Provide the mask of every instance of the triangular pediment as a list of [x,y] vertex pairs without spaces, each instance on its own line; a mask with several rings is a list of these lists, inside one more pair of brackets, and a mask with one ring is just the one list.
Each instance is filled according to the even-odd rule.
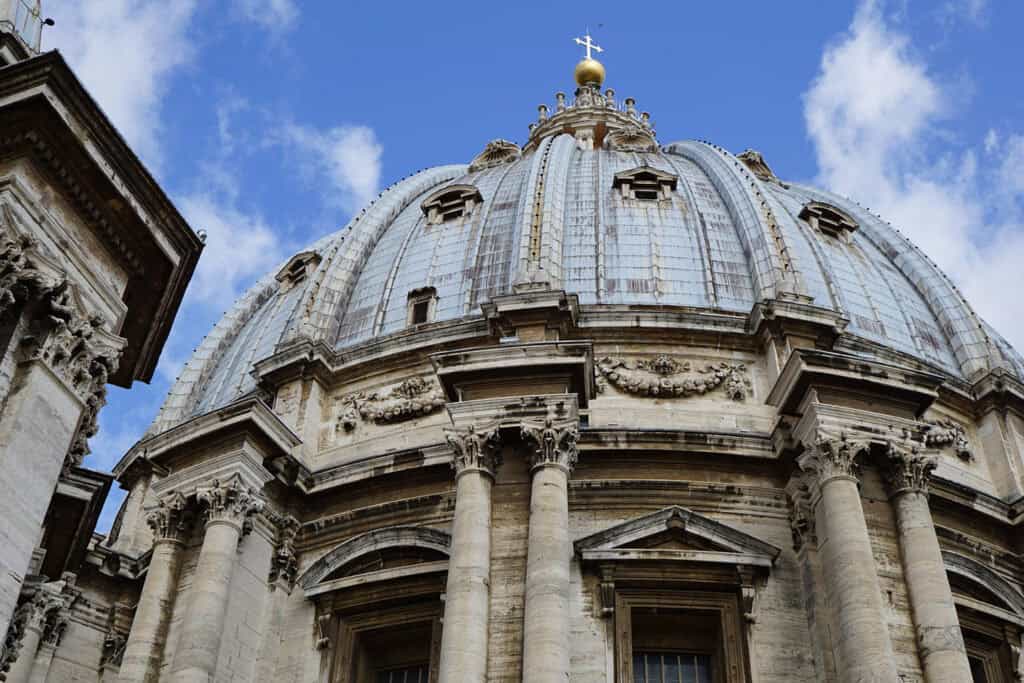
[[666,559],[679,558],[715,560],[728,563],[732,557],[737,564],[771,564],[781,550],[748,534],[682,507],[673,506],[626,521],[576,541],[575,550],[585,559],[613,560],[618,559]]

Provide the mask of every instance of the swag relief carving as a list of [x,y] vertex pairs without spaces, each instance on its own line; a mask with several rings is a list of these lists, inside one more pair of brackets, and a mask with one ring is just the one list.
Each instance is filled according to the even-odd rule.
[[974,456],[964,428],[952,420],[942,419],[925,421],[925,431],[924,435],[925,445],[931,448],[952,448],[957,457],[965,461],[973,460]]
[[597,362],[598,371],[616,388],[627,393],[655,397],[683,397],[706,394],[722,386],[728,398],[735,401],[744,401],[751,391],[751,381],[745,364],[732,364],[725,362],[709,363],[694,371],[689,361],[682,361],[667,355],[661,355],[653,359],[644,359],[631,362],[621,358],[605,357]]
[[340,399],[341,409],[336,425],[336,432],[352,432],[357,428],[360,421],[368,421],[377,424],[386,424],[399,422],[431,414],[438,411],[444,407],[446,400],[439,385],[432,381],[419,377],[414,377],[403,381],[390,390],[367,394],[359,393],[351,394]]

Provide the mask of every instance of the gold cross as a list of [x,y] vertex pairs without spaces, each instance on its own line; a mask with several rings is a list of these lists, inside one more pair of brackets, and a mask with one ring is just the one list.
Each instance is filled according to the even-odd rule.
[[584,46],[586,50],[586,58],[591,60],[591,51],[593,50],[599,53],[603,52],[603,48],[592,42],[592,39],[588,32],[585,34],[584,39],[577,37],[575,39],[576,44]]

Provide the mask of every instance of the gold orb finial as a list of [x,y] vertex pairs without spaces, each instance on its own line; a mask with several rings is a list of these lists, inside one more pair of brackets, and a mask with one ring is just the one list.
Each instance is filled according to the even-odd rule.
[[574,75],[576,83],[580,86],[592,85],[599,86],[603,83],[606,74],[604,66],[598,61],[592,58],[585,58],[576,65]]
[[580,86],[592,85],[599,86],[603,83],[606,74],[604,66],[598,61],[592,57],[592,51],[601,53],[604,49],[594,43],[588,31],[583,38],[575,38],[576,44],[583,46],[586,52],[585,57],[576,65],[574,75],[576,83]]

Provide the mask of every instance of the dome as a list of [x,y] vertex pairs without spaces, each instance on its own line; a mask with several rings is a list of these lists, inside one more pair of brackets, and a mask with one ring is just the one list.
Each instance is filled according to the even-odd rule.
[[649,115],[637,111],[632,98],[619,103],[612,92],[586,86],[578,89],[571,103],[559,92],[552,116],[544,104],[524,146],[495,139],[470,164],[441,166],[418,172],[389,187],[339,231],[318,241],[258,282],[230,310],[198,348],[174,386],[151,433],[229,403],[256,389],[253,365],[300,338],[316,341],[342,353],[410,329],[410,302],[420,295],[430,302],[427,325],[439,328],[482,317],[481,305],[526,281],[577,295],[581,310],[627,313],[644,308],[681,314],[703,313],[749,321],[756,306],[779,300],[836,317],[843,332],[836,348],[868,357],[910,362],[959,382],[968,382],[995,368],[1024,377],[1024,359],[977,316],[948,278],[901,233],[856,202],[808,185],[778,179],[756,151],[735,155],[705,140],[658,145]]

